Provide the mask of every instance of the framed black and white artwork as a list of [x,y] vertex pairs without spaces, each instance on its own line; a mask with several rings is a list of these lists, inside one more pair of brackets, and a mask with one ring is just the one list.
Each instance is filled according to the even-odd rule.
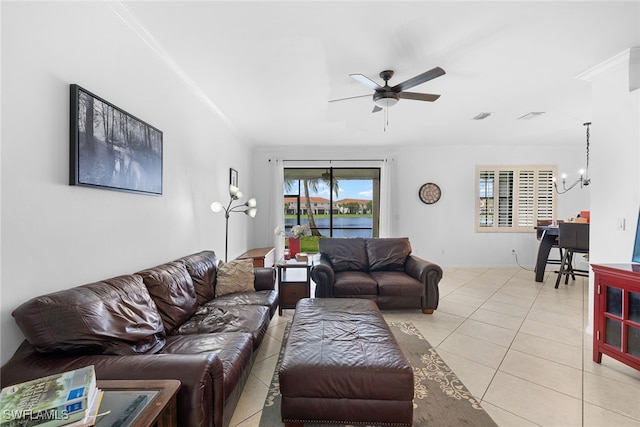
[[238,173],[236,169],[230,168],[230,185],[232,185],[236,187],[238,187]]
[[71,84],[70,92],[70,185],[88,186],[98,188],[139,193],[151,195],[161,195],[163,188],[163,132],[75,84]]

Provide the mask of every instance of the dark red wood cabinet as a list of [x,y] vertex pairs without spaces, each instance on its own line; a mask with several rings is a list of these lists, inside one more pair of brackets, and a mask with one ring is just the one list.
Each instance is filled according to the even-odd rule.
[[594,272],[594,313],[593,358],[594,362],[601,363],[603,353],[640,371],[640,264],[592,264],[592,268]]

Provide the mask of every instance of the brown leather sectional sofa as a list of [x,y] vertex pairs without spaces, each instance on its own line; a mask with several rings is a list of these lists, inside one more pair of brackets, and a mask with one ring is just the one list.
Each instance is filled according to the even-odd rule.
[[123,379],[179,379],[182,384],[178,394],[178,417],[180,425],[227,427],[250,372],[256,353],[277,306],[277,292],[275,288],[275,271],[271,268],[255,269],[255,292],[235,293],[214,298],[217,272],[217,261],[214,251],[204,251],[133,274],[121,276],[33,298],[12,312],[26,338],[14,355],[0,370],[1,386],[5,386],[51,374],[94,364],[98,380]]
[[439,300],[439,291],[438,286],[443,274],[442,270],[438,265],[411,254],[412,250],[408,237],[399,238],[320,238],[319,243],[320,258],[313,267],[311,275],[316,285],[315,297],[334,298],[364,298],[374,300],[380,309],[404,309],[417,308],[426,313],[431,313],[437,308]]

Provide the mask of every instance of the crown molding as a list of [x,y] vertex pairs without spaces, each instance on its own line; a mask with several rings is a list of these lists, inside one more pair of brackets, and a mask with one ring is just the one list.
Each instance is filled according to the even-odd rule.
[[208,96],[178,63],[173,58],[164,48],[161,44],[121,0],[103,0],[103,4],[110,9],[117,18],[142,41],[147,48],[156,55],[156,57],[170,69],[175,75],[179,79],[184,83],[186,87],[212,111],[213,111],[232,132],[241,139],[246,140],[243,135],[229,118],[224,113]]
[[593,67],[577,75],[576,78],[582,80],[590,82],[598,76],[604,73],[624,67],[628,67],[629,75],[629,90],[630,92],[640,88],[640,47],[632,47]]

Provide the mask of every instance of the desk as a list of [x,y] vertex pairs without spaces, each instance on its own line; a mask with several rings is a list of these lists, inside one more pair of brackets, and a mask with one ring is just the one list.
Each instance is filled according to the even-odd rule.
[[535,270],[535,282],[543,282],[546,265],[551,249],[559,233],[559,228],[556,226],[537,226],[536,230],[543,230],[543,232],[539,245]]

